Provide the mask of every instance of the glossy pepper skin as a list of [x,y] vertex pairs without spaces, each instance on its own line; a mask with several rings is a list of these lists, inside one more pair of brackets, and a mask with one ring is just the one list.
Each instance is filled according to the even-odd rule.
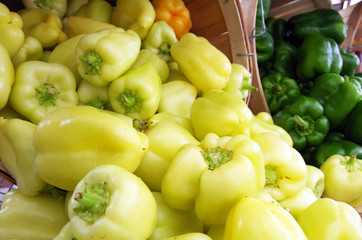
[[283,102],[292,97],[300,95],[300,89],[296,80],[292,78],[285,76],[278,72],[274,72],[266,75],[267,76],[262,77],[261,81],[263,88],[264,95],[268,105],[270,112],[273,114],[277,112],[283,108]]
[[192,27],[192,23],[189,11],[182,0],[152,0],[152,4],[155,10],[155,21],[164,21],[173,28],[176,35],[177,39],[181,39],[183,35],[189,32]]
[[3,68],[0,68],[0,83],[1,81],[0,88],[0,110],[4,108],[7,104],[14,81],[14,77],[15,73],[13,64],[11,60],[7,50],[4,45],[3,46],[0,42],[0,64]]
[[126,30],[132,30],[138,34],[140,39],[144,39],[155,20],[156,14],[151,2],[147,0],[135,0],[131,1],[125,0],[117,0],[116,7],[113,12],[112,16],[111,23],[117,26]]
[[297,220],[298,224],[300,225],[308,239],[309,240],[333,240],[342,239],[351,240],[362,239],[362,235],[361,218],[356,210],[351,206],[343,202],[337,201],[330,198],[321,198],[316,201],[298,215]]
[[297,62],[298,48],[286,41],[280,40],[276,42],[274,48],[272,63],[272,68],[283,75],[294,79],[296,76],[296,68]]
[[67,206],[68,214],[72,231],[76,239],[80,239],[89,240],[93,239],[116,240],[132,239],[139,240],[147,239],[152,233],[157,223],[157,206],[155,198],[145,184],[137,177],[123,168],[112,164],[106,164],[97,167],[88,172],[79,182],[75,188]]
[[0,22],[0,35],[2,36],[0,39],[0,43],[4,45],[8,52],[10,58],[14,57],[19,50],[22,46],[25,39],[25,35],[22,29],[23,25],[23,21],[19,14],[15,12],[10,11],[8,7],[4,4],[0,2],[0,11],[1,15]]
[[56,14],[61,18],[65,15],[67,8],[67,0],[21,0],[21,1],[26,9],[42,9],[51,11]]
[[171,26],[169,25],[164,21],[158,21],[153,23],[147,35],[143,41],[142,42],[142,48],[144,49],[148,49],[155,53],[160,57],[166,61],[168,62],[172,61],[172,58],[170,54],[170,49],[171,45],[177,42],[178,42],[175,32]]
[[64,208],[64,201],[59,201],[49,194],[41,194],[33,196],[29,196],[22,194],[19,190],[15,189],[7,193],[3,198],[0,213],[0,223],[1,239],[8,239],[31,240],[52,240],[67,222],[68,220]]
[[272,36],[275,42],[283,41],[286,40],[287,36],[288,29],[287,24],[287,20],[285,19],[280,18],[276,18],[272,16],[268,16],[265,23],[266,25],[267,30]]
[[138,67],[127,72],[119,78],[115,79],[109,86],[108,93],[111,105],[114,111],[118,112],[137,119],[146,120],[156,113],[160,101],[161,93],[161,80],[154,66],[150,63],[144,63]]
[[342,69],[340,75],[345,76],[343,75],[353,76],[360,63],[360,60],[358,56],[352,51],[347,51],[346,49],[340,48],[340,52],[343,62]]
[[326,37],[331,38],[339,45],[343,42],[346,37],[347,29],[347,25],[342,17],[339,12],[333,9],[328,9],[320,9],[314,10],[309,12],[296,15],[290,18],[288,22],[291,26],[291,33],[293,37],[300,41],[312,34],[319,34]]
[[258,199],[254,197],[243,197],[234,205],[227,218],[225,229],[224,240],[269,239],[281,239],[285,240],[294,239],[307,240],[307,238],[298,224],[291,214],[281,207],[270,202]]
[[299,80],[303,82],[313,79],[323,74],[328,73],[340,74],[341,70],[342,70],[343,62],[338,45],[332,38],[328,38],[318,34],[310,35],[306,36],[298,49],[297,63],[296,75]]
[[210,132],[214,133],[221,137],[224,136],[232,136],[242,134],[250,135],[250,130],[253,118],[253,114],[244,101],[236,95],[220,90],[214,90],[206,92],[202,97],[198,97],[191,106],[190,119],[195,133],[195,137],[199,140],[203,139]]
[[362,157],[362,146],[359,145],[351,141],[345,139],[343,134],[335,132],[329,132],[325,139],[325,141],[313,150],[311,154],[310,164],[319,167],[331,156],[336,154],[344,156],[352,156],[356,154],[359,159]]
[[34,60],[32,61],[27,61],[18,66],[16,70],[14,84],[10,96],[10,102],[12,107],[32,122],[36,124],[48,113],[58,108],[65,106],[73,106],[78,104],[78,97],[76,91],[76,81],[71,71],[64,65],[56,63],[50,63]]
[[343,76],[336,74],[330,73],[328,74],[324,74],[320,76],[314,80],[314,84],[310,92],[309,96],[318,100],[323,106],[325,115],[328,119],[330,123],[330,128],[333,129],[340,127],[344,120],[352,110],[362,97],[362,89],[360,83],[355,79],[347,76]]
[[42,60],[43,56],[43,48],[39,40],[35,38],[30,36],[26,36],[24,42],[22,46],[14,57],[11,59],[13,64],[15,68],[22,63],[26,61],[33,60]]
[[106,28],[98,31],[94,33],[90,33],[80,39],[76,47],[76,57],[78,65],[78,70],[82,78],[83,78],[98,87],[104,87],[127,71],[135,61],[140,50],[141,42],[140,38],[134,31],[130,30],[125,31],[121,28]]
[[143,180],[152,191],[161,191],[161,187],[162,179],[166,172],[171,161],[183,145],[188,144],[199,144],[199,141],[194,138],[188,130],[176,123],[169,120],[160,120],[159,122],[153,123],[145,133],[149,140],[149,151],[142,159],[138,167],[134,173]]
[[212,89],[221,89],[225,87],[229,80],[231,72],[231,64],[229,59],[219,50],[215,47],[205,38],[197,36],[192,33],[187,33],[181,38],[179,42],[173,44],[170,49],[171,55],[187,78],[199,89],[204,93]]
[[317,198],[320,198],[322,195],[324,191],[325,185],[325,178],[324,173],[320,170],[321,169],[311,165],[307,165],[307,180],[306,187],[308,187],[312,189]]
[[23,30],[25,35],[29,35],[38,39],[44,48],[51,48],[64,41],[68,38],[67,34],[63,30],[63,24],[60,17],[51,11],[42,9],[23,9],[18,12],[21,17],[23,21]]
[[130,172],[134,172],[144,155],[148,150],[148,138],[144,134],[137,131],[126,121],[108,113],[90,106],[71,106],[57,109],[50,113],[40,121],[34,135],[34,142],[37,152],[35,163],[38,174],[50,184],[65,190],[72,191],[81,178],[85,176],[88,171],[101,164],[113,164],[121,166]]
[[362,101],[359,101],[348,116],[344,124],[343,131],[344,134],[346,138],[360,145],[362,145],[362,129],[360,123],[361,125],[362,119]]
[[42,189],[46,186],[46,182],[37,174],[35,167],[35,162],[36,150],[33,143],[33,137],[36,127],[36,125],[28,121],[19,119],[12,119],[0,118],[0,139],[1,143],[0,148],[0,152],[1,162],[15,180],[20,192],[28,196],[33,196],[39,194]]
[[260,147],[249,137],[245,135],[218,137],[216,134],[210,133],[203,139],[199,145],[191,144],[187,144],[179,150],[171,162],[163,178],[161,192],[164,199],[169,205],[175,208],[183,210],[195,209],[196,215],[207,224],[224,224],[227,216],[230,210],[240,197],[245,196],[255,196],[258,191],[265,185],[263,157]]
[[349,204],[353,201],[355,203],[354,207],[359,205],[362,201],[362,160],[357,158],[356,156],[344,156],[336,154],[331,156],[321,165],[320,169],[324,173],[325,179],[325,184],[324,195],[335,200],[345,202]]
[[158,239],[161,240],[211,240],[211,238],[205,234],[203,233],[199,233],[193,232],[195,233],[188,233],[175,236],[171,236],[173,237]]
[[76,16],[70,16],[67,20],[66,24],[67,28],[67,32],[69,36],[69,37],[73,37],[77,35],[84,34],[94,33],[100,30],[108,28],[116,28],[116,26],[110,23],[105,22],[101,21],[95,19],[82,16],[78,16],[74,15]]
[[100,0],[89,0],[89,1],[80,7],[76,13],[73,15],[77,16],[81,16],[94,19],[102,22],[111,23],[111,20],[113,12],[113,7],[108,1]]
[[307,172],[306,165],[303,158],[298,151],[290,146],[278,136],[272,133],[265,133],[252,137],[259,145],[264,155],[265,169],[265,174],[266,180],[264,188],[275,200],[280,201],[295,194],[305,187],[307,179]]
[[274,123],[279,126],[283,127],[290,135],[293,141],[293,147],[299,151],[303,149],[308,146],[317,146],[322,143],[324,139],[329,131],[329,122],[328,118],[324,114],[324,109],[322,105],[315,99],[304,95],[300,95],[289,99],[284,103],[283,110],[277,112],[273,117]]
[[78,105],[83,105],[92,106],[99,109],[112,110],[112,109],[109,98],[108,91],[108,87],[97,87],[85,80],[82,80],[77,89],[78,98],[79,100]]
[[189,233],[196,232],[203,233],[203,222],[198,218],[193,210],[185,211],[176,209],[171,207],[164,201],[160,192],[152,192],[157,204],[157,224],[153,232],[147,240],[154,240],[166,238]]

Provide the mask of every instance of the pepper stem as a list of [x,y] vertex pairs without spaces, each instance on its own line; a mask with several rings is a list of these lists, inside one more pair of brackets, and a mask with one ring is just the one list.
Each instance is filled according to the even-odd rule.
[[275,187],[278,185],[279,180],[283,179],[276,167],[266,166],[265,169],[266,183],[264,184],[269,185]]
[[219,147],[215,148],[208,148],[205,150],[201,152],[201,153],[209,167],[210,170],[214,170],[221,166],[221,165],[226,163],[230,161],[232,157],[232,151],[230,150],[223,149]]
[[51,0],[34,0],[34,2],[39,8],[47,10],[52,10],[53,8],[53,4]]
[[301,136],[305,136],[311,134],[314,130],[314,120],[308,116],[300,117],[299,115],[295,115],[294,114],[293,119],[295,123],[295,129],[297,133]]
[[36,93],[36,97],[39,102],[40,105],[43,106],[55,106],[57,98],[60,93],[54,86],[52,83],[43,83],[37,88],[35,88]]
[[74,199],[79,203],[78,206],[73,209],[80,217],[89,222],[94,223],[97,219],[105,210],[108,204],[108,200],[109,196],[107,189],[107,182],[99,182],[101,183],[85,184],[85,192],[77,192]]
[[254,91],[258,89],[252,85],[248,83],[243,83],[242,88],[241,86],[240,90],[249,90]]
[[149,127],[148,124],[150,122],[146,121],[143,121],[139,119],[133,119],[132,123],[134,128],[140,132],[147,132]]
[[83,64],[83,69],[84,67],[85,74],[90,75],[97,75],[101,74],[102,71],[101,71],[103,63],[103,58],[94,50],[96,49],[90,49],[81,56],[79,58]]
[[102,100],[98,97],[97,97],[93,99],[87,103],[85,105],[94,107],[100,109],[106,109],[108,104],[108,102]]
[[121,93],[117,99],[121,105],[122,105],[126,112],[126,113],[139,112],[140,112],[142,105],[143,100],[142,100],[136,92],[132,90],[126,89],[125,92]]
[[344,160],[341,161],[341,164],[344,165],[349,172],[358,171],[362,171],[362,160],[358,159],[356,155],[352,155],[354,156],[346,156],[345,155]]
[[164,42],[163,42],[160,47],[160,52],[165,54],[169,54],[170,50],[168,49],[170,49],[170,45],[168,43]]
[[278,84],[274,85],[271,89],[271,91],[275,94],[280,95],[278,94],[283,94],[284,92],[284,90],[282,86]]

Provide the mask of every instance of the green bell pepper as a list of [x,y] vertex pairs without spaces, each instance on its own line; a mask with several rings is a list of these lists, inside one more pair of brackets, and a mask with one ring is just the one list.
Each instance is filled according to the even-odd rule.
[[340,127],[344,120],[349,114],[362,97],[362,89],[360,83],[356,79],[332,73],[328,73],[320,76],[315,79],[313,87],[311,89],[309,96],[319,101],[322,105],[324,109],[324,114],[328,119],[330,123],[330,128],[333,129]]
[[362,203],[362,159],[359,159],[355,156],[344,156],[336,154],[330,157],[321,165],[320,170],[324,173],[325,179],[325,184],[324,195],[328,197],[338,201],[342,201],[351,205],[355,207]]
[[355,74],[355,72],[358,67],[360,63],[360,58],[352,51],[348,51],[342,48],[340,48],[340,52],[343,62],[342,69],[340,75],[344,76],[345,75],[351,76]]
[[182,210],[186,210],[195,209],[197,216],[207,224],[224,224],[227,216],[233,205],[243,196],[255,196],[258,191],[263,188],[265,181],[264,163],[262,151],[256,142],[249,137],[241,134],[233,137],[218,137],[216,134],[210,133],[198,144],[186,144],[178,151],[172,160],[163,178],[161,190],[162,196],[166,203],[175,208]]
[[315,34],[306,36],[298,49],[298,50],[296,74],[299,80],[304,82],[310,80],[319,76],[326,73],[331,73],[340,74],[341,70],[342,70],[343,62],[338,45],[332,38],[328,38],[318,34]]
[[111,105],[114,111],[118,112],[137,119],[146,120],[156,113],[160,100],[162,83],[155,67],[150,63],[145,63],[136,68],[128,71],[123,75],[112,82],[108,88],[108,93]]
[[287,20],[282,18],[276,18],[272,16],[269,16],[266,20],[266,26],[267,30],[271,35],[273,38],[275,42],[282,41],[286,40],[287,32]]
[[317,147],[311,152],[310,160],[309,164],[319,167],[331,156],[336,154],[344,156],[352,156],[357,154],[357,158],[362,158],[362,146],[350,141],[346,140],[342,134],[335,132],[329,132],[325,139],[325,141]]
[[68,221],[64,208],[64,201],[59,201],[49,194],[40,194],[33,196],[29,196],[22,194],[19,190],[15,189],[9,192],[4,196],[0,212],[0,230],[2,239],[33,240],[52,240],[59,232]]
[[121,28],[106,28],[98,31],[94,33],[90,33],[80,39],[76,47],[75,53],[78,65],[78,70],[82,78],[87,80],[96,86],[101,87],[107,86],[111,82],[126,72],[132,65],[135,61],[140,51],[141,41],[138,35],[134,31],[130,30],[125,31]]
[[275,72],[267,75],[262,78],[261,81],[263,88],[264,95],[270,111],[272,114],[282,109],[283,103],[284,102],[291,97],[300,95],[300,90],[296,80],[293,79],[283,75],[281,73]]
[[0,43],[0,66],[2,66],[0,69],[0,83],[1,81],[0,88],[0,110],[4,108],[7,105],[14,81],[15,70],[7,49],[6,50],[5,46]]
[[320,34],[326,37],[331,38],[340,46],[345,39],[347,34],[347,25],[343,18],[337,10],[333,9],[321,8],[323,9],[318,9],[304,13],[296,15],[290,18],[288,22],[291,26],[291,35],[295,38],[301,41],[308,36],[312,34]]
[[290,135],[293,141],[293,147],[298,150],[302,150],[306,147],[311,146],[317,146],[322,143],[327,134],[329,130],[329,123],[328,119],[324,114],[324,109],[321,103],[319,103],[316,99],[303,95],[293,97],[284,102],[283,110],[279,111],[273,116],[274,124],[283,127]]
[[266,31],[262,32],[261,33],[256,35],[255,41],[255,45],[257,57],[257,62],[259,63],[263,63],[267,61],[272,57],[274,49],[274,40],[271,34]]
[[174,29],[164,21],[156,21],[158,22],[154,22],[149,31],[146,37],[142,42],[142,48],[151,50],[151,51],[155,53],[167,62],[169,62],[173,60],[170,53],[170,49],[171,45],[177,42],[178,42]]
[[362,129],[361,125],[362,119],[362,101],[359,101],[348,116],[344,124],[343,131],[344,134],[346,138],[347,139],[356,143],[360,145],[362,145]]
[[76,92],[76,81],[72,72],[64,65],[57,63],[49,63],[36,60],[27,61],[19,65],[15,73],[15,79],[10,96],[10,103],[13,108],[32,122],[36,124],[47,114],[54,110],[64,106],[73,106],[78,104],[78,96]]
[[330,198],[320,198],[313,203],[301,212],[299,214],[297,218],[297,222],[302,229],[309,240],[323,240],[340,239],[351,240],[362,239],[362,235],[361,218],[357,211],[351,206],[343,202],[337,201]]
[[152,192],[157,204],[157,224],[151,236],[146,240],[157,240],[193,232],[203,233],[203,223],[196,215],[194,210],[184,211],[173,208],[164,201],[160,192]]
[[155,198],[144,182],[133,174],[121,167],[111,164],[106,164],[97,167],[89,171],[77,184],[67,205],[68,214],[72,231],[76,239],[93,239],[116,240],[126,239],[143,240],[149,237],[156,226],[157,222],[157,206]]
[[100,21],[108,23],[111,23],[111,20],[113,12],[113,7],[108,1],[102,0],[89,0],[89,1],[80,7],[77,12],[73,15],[77,16],[81,16],[94,19]]
[[276,42],[275,41],[274,51],[272,61],[272,69],[286,76],[291,78],[295,78],[296,72],[297,60],[298,50],[295,46],[290,43],[285,41],[280,40]]

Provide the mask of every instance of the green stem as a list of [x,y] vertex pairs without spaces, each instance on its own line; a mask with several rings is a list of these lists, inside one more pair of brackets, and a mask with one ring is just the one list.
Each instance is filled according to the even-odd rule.
[[168,54],[169,54],[170,50],[168,49],[170,49],[170,45],[168,43],[164,42],[163,42],[160,47],[160,49],[161,53]]
[[121,93],[117,99],[123,107],[125,109],[126,113],[139,112],[140,112],[142,105],[143,100],[142,100],[136,92],[132,90],[126,89],[125,92]]
[[133,127],[140,132],[147,132],[149,128],[148,123],[150,122],[146,121],[143,121],[139,119],[133,119]]
[[358,171],[362,171],[362,160],[358,159],[356,155],[352,155],[354,156],[345,156],[343,161],[341,161],[341,164],[344,165],[349,172]]
[[51,10],[53,9],[53,5],[52,0],[35,0],[34,3],[40,8],[46,10]]
[[94,107],[100,109],[106,109],[108,105],[108,102],[102,100],[98,97],[95,98],[87,103],[85,105]]
[[295,115],[294,114],[293,119],[295,123],[295,129],[297,133],[301,136],[305,136],[311,134],[314,130],[314,120],[308,116],[300,117],[299,115]]
[[55,106],[58,96],[60,93],[54,86],[52,83],[43,83],[37,88],[35,88],[36,93],[36,97],[38,101],[41,106]]
[[230,150],[223,149],[219,147],[215,148],[208,148],[205,150],[201,152],[201,153],[209,167],[209,170],[214,170],[221,166],[222,165],[228,162],[232,159],[232,151]]
[[276,167],[266,166],[265,169],[266,182],[265,184],[270,186],[277,187],[278,185],[279,180],[283,179],[282,178],[281,174],[279,172]]
[[254,91],[258,89],[252,85],[248,83],[243,83],[242,88],[241,86],[240,90],[249,90]]
[[83,65],[84,70],[86,75],[98,75],[102,73],[103,58],[94,50],[96,49],[89,49],[89,50],[79,57]]

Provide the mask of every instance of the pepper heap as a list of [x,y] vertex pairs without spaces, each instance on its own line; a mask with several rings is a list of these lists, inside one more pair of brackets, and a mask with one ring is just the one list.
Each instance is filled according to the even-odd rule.
[[[5,195],[0,213],[0,238],[13,239],[79,239],[141,240],[152,239],[208,240],[259,239],[333,239],[330,235],[353,240],[362,238],[361,222],[357,211],[352,207],[361,203],[361,186],[354,183],[354,179],[360,180],[361,171],[360,160],[355,157],[343,158],[340,165],[337,156],[321,169],[306,164],[293,142],[297,133],[304,134],[299,139],[299,146],[318,144],[329,129],[328,112],[321,109],[325,106],[334,104],[301,97],[293,79],[276,74],[263,81],[273,88],[269,94],[278,110],[288,101],[288,107],[280,114],[280,121],[289,126],[296,119],[299,130],[294,132],[274,124],[272,116],[265,112],[253,114],[246,102],[249,92],[256,89],[251,84],[251,73],[241,64],[233,63],[207,40],[189,31],[192,26],[188,10],[182,1],[117,0],[115,8],[103,0],[77,1],[53,1],[64,4],[66,12],[51,12],[52,4],[39,1],[19,12],[18,25],[23,16],[27,21],[22,30],[25,37],[14,36],[13,46],[0,45],[0,60],[5,68],[0,73],[0,79],[3,83],[0,110],[0,159],[18,184],[18,188]],[[342,88],[354,89],[348,80],[335,77],[334,84]],[[2,16],[18,16],[1,3]],[[335,175],[346,176],[334,189]],[[348,189],[349,195],[341,194],[339,189]],[[321,86],[316,92],[328,91]],[[43,18],[34,18],[39,11]],[[15,47],[15,38],[22,43]],[[16,33],[21,28],[12,26]],[[336,96],[335,92],[329,91],[330,96]],[[331,226],[337,226],[331,234]],[[324,191],[327,198],[321,198]]]

